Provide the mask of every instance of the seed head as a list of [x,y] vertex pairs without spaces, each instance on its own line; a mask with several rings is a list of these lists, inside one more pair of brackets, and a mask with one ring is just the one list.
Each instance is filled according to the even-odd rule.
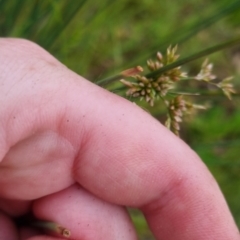
[[196,80],[208,82],[216,78],[216,76],[212,74],[213,65],[212,63],[208,63],[208,59],[205,59],[205,61],[203,63],[200,71],[195,78]]
[[230,83],[233,78],[234,77],[228,77],[224,79],[219,83],[216,85],[220,88],[221,88],[225,96],[229,97],[227,98],[231,100],[231,96],[232,92],[233,94],[237,92],[235,91],[232,83]]

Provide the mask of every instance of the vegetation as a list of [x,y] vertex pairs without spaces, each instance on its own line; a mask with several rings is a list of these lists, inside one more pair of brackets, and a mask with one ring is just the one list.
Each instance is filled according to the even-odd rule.
[[[239,25],[240,21],[240,2],[236,0],[205,0],[199,1],[195,0],[163,1],[158,2],[151,0],[131,0],[113,1],[109,0],[95,1],[90,0],[68,1],[14,0],[10,1],[0,0],[0,36],[27,38],[38,43],[71,69],[88,79],[122,96],[126,97],[127,88],[118,80],[119,76],[125,79],[124,83],[129,87],[129,79],[124,70],[138,66],[145,66],[145,62],[150,59],[156,59],[156,53],[160,51],[164,54],[169,46],[177,45],[181,56],[180,60],[213,46],[236,39],[235,46],[227,45],[229,49],[216,52],[208,56],[209,62],[215,63],[211,74],[218,76],[212,81],[215,85],[229,76],[234,76],[235,94],[232,95],[232,101],[226,98],[212,86],[202,81],[183,81],[178,91],[202,94],[187,96],[194,104],[208,106],[208,110],[202,110],[196,115],[192,113],[181,117],[185,120],[181,127],[180,135],[202,158],[217,180],[227,200],[238,226],[240,227],[240,206],[239,202],[240,194],[240,159],[239,155],[240,137],[240,43],[239,39],[240,33]],[[148,109],[160,121],[164,123],[166,119],[166,106],[159,100],[150,109],[148,104],[143,101],[135,100],[144,108]],[[140,213],[134,210],[130,210],[134,221],[142,239],[150,239],[150,234]],[[200,58],[180,67],[184,72],[188,72],[190,76],[197,76],[204,60]],[[157,70],[153,66],[154,61],[148,61],[149,69]],[[127,94],[130,100],[135,101],[133,94]],[[104,83],[110,76],[112,81],[105,85]],[[150,98],[145,98],[148,102],[153,103]],[[170,129],[175,130],[172,126],[170,121]],[[116,79],[111,78],[117,75]],[[207,52],[205,56],[211,53]]]

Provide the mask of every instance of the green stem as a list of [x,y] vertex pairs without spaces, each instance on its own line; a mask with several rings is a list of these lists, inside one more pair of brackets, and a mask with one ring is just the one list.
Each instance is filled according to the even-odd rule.
[[116,74],[118,75],[111,76],[107,78],[100,80],[96,82],[99,86],[104,86],[108,84],[117,80],[119,80],[123,78],[123,75],[121,74]]
[[202,94],[198,93],[194,93],[180,92],[176,92],[170,91],[167,93],[175,95],[181,95],[194,96],[198,96]]
[[[159,45],[159,40],[157,40],[157,44],[149,49],[148,50],[148,54],[144,53],[144,56],[141,57],[141,59],[131,60],[131,64],[135,65],[140,63],[144,61],[144,59],[148,59],[155,56],[156,51],[162,51],[162,49],[166,49],[168,46],[170,41],[173,46],[175,46],[174,45],[183,43],[194,36],[199,32],[209,27],[217,22],[222,19],[234,13],[239,10],[240,6],[240,1],[238,0],[237,0],[233,2],[228,2],[230,3],[226,5],[217,6],[217,9],[213,12],[216,14],[211,14],[211,15],[203,19],[198,20],[189,26],[183,27],[179,29],[174,29],[173,32],[168,35],[165,39],[161,41],[161,45]],[[129,65],[128,64],[124,67],[128,67]],[[150,51],[153,53],[149,54],[149,52]]]
[[[235,45],[240,44],[240,37],[236,37],[238,38],[235,38],[225,42],[206,49],[187,57],[179,60],[171,64],[165,66],[157,70],[147,74],[145,76],[148,78],[158,77],[159,76],[165,72],[177,67],[178,67],[194,60],[207,56],[216,52]],[[106,86],[106,85],[122,78],[123,78],[123,75],[121,74],[116,74],[118,75],[111,76],[107,78],[100,80],[96,83],[100,85],[101,86]]]
[[[225,97],[222,93],[221,91],[210,91],[212,92],[207,91],[203,91],[196,93],[192,93],[178,92],[174,92],[170,91],[172,92],[168,92],[169,94],[176,95],[188,95],[194,97],[222,97],[226,98]],[[237,92],[232,95],[233,99],[235,97],[240,97],[240,92]]]
[[173,63],[163,67],[146,75],[147,78],[150,78],[157,77],[164,73],[165,72],[177,67],[178,67],[192,61],[209,55],[226,48],[229,47],[239,44],[240,44],[240,37],[237,37],[237,38],[230,40],[220,44],[214,46],[194,54],[190,56],[179,60]]
[[186,81],[193,80],[200,81],[198,80],[194,77],[187,77],[185,78],[181,78],[180,81]]
[[101,80],[97,81],[96,83],[102,86],[107,84],[111,82],[114,82],[116,80],[120,80],[120,79],[125,77],[134,76],[138,74],[143,71],[143,68],[141,66],[137,66],[129,69],[127,69],[114,76],[112,76],[108,78]]

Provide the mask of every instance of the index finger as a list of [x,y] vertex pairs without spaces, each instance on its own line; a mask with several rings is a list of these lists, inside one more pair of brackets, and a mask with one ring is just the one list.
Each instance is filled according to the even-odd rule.
[[131,103],[125,100],[100,89],[99,93],[91,95],[88,100],[91,115],[85,127],[89,130],[89,134],[80,151],[74,167],[75,179],[83,186],[96,195],[108,201],[118,204],[140,208],[144,213],[149,224],[157,239],[232,239],[239,239],[239,234],[229,210],[216,182],[198,156],[182,141],[155,120],[148,114]]

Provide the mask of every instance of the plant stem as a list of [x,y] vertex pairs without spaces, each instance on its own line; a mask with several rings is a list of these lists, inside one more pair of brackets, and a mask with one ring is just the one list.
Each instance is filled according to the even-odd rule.
[[194,96],[199,96],[202,94],[198,93],[194,93],[180,92],[176,92],[170,91],[167,93],[175,95],[181,95]]
[[111,76],[107,78],[100,80],[96,82],[99,86],[104,86],[108,84],[117,80],[121,80],[119,79],[123,78],[122,74],[116,74],[118,75]]
[[172,69],[180,66],[192,61],[209,55],[226,48],[229,47],[239,44],[240,44],[240,37],[239,37],[232,39],[223,43],[216,45],[194,54],[190,56],[179,60],[171,64],[165,66],[161,68],[146,75],[146,77],[150,78],[159,76],[163,73]]
[[105,79],[100,80],[96,82],[98,85],[103,86],[109,83],[113,82],[117,80],[120,80],[122,78],[136,75],[143,71],[142,67],[141,66],[137,66],[129,69],[127,69],[114,76],[109,77]]
[[44,230],[49,231],[60,234],[62,236],[68,238],[70,237],[71,233],[67,228],[63,227],[56,223],[55,222],[43,221],[37,220],[39,221],[34,221],[31,225],[35,226],[36,227],[40,228]]
[[[194,60],[207,56],[216,52],[235,45],[240,44],[240,37],[238,37],[225,42],[224,42],[214,46],[201,51],[179,60],[171,64],[165,66],[155,71],[149,73],[145,75],[148,78],[158,77],[159,76],[165,72],[177,67],[178,67]],[[101,86],[105,86],[110,83],[115,82],[113,81],[119,80],[125,76],[121,73],[116,75],[115,75],[98,81],[97,84],[99,84]],[[189,79],[184,79],[187,80]]]

